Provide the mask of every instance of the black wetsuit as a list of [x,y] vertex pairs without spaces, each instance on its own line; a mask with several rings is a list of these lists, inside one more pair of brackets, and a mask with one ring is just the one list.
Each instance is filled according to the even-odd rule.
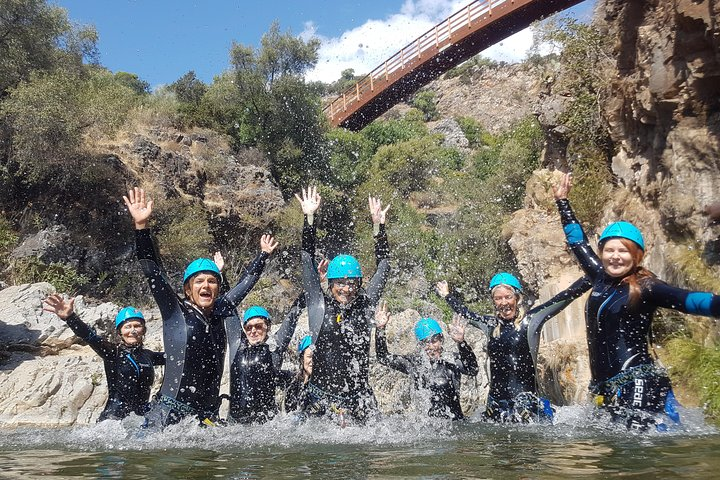
[[387,342],[384,329],[376,329],[375,344],[377,358],[379,363],[412,376],[415,388],[420,391],[430,391],[430,406],[428,412],[429,416],[449,418],[453,420],[458,420],[464,418],[460,403],[459,395],[461,374],[476,376],[479,370],[476,356],[468,344],[464,341],[458,344],[458,352],[453,363],[441,359],[435,360],[429,358],[425,352],[420,352],[410,355],[396,355],[388,353]]
[[[230,400],[229,419],[241,423],[263,423],[277,415],[278,409],[275,398],[276,388],[284,388],[290,380],[290,373],[281,370],[283,358],[294,332],[299,317],[305,305],[304,293],[294,302],[281,326],[272,339],[259,345],[251,346],[239,324],[228,327],[228,335],[232,362],[230,369]],[[239,323],[239,317],[230,317]]]
[[[557,201],[566,238],[581,267],[592,282],[592,293],[586,305],[586,328],[590,362],[591,380],[590,391],[600,396],[612,407],[658,413],[666,410],[667,398],[671,391],[669,380],[663,370],[655,365],[648,348],[648,335],[654,313],[658,307],[670,308],[687,313],[716,317],[720,316],[720,297],[711,293],[689,291],[671,286],[653,277],[640,279],[641,295],[636,305],[630,305],[629,286],[620,279],[607,274],[600,259],[592,249],[582,228],[574,214],[567,199]],[[636,428],[643,419],[634,414],[626,415],[629,428]]]
[[171,286],[162,269],[149,229],[136,230],[136,252],[144,273],[148,280],[152,294],[160,310],[163,321],[163,337],[167,360],[167,364],[158,402],[154,402],[146,418],[149,427],[162,427],[178,421],[185,416],[195,416],[199,419],[217,419],[220,402],[219,391],[224,365],[226,346],[226,333],[224,319],[236,315],[235,309],[259,279],[269,254],[260,252],[248,267],[238,285],[229,292],[216,299],[211,316],[207,317],[191,302],[180,299]]
[[304,375],[301,365],[301,370],[290,378],[287,384],[285,395],[285,411],[288,413],[299,411],[302,415],[308,407],[309,401],[307,387],[308,383],[304,380]]
[[[467,318],[470,324],[482,330],[488,339],[487,351],[490,363],[490,387],[486,412],[486,416],[495,420],[507,419],[528,420],[527,415],[542,408],[537,399],[536,364],[542,327],[550,319],[589,289],[591,285],[587,277],[582,277],[565,290],[559,293],[546,302],[530,310],[525,316],[517,329],[513,321],[504,321],[495,315],[481,315],[471,311],[452,294],[447,296],[446,300],[453,310]],[[500,326],[498,335],[494,336],[495,327]]]
[[323,415],[330,409],[349,413],[355,420],[364,421],[368,416],[377,412],[377,403],[368,381],[370,340],[375,310],[385,285],[389,270],[389,248],[384,225],[380,225],[379,233],[375,237],[376,271],[366,288],[359,291],[357,297],[348,305],[341,305],[331,296],[323,293],[314,260],[316,235],[314,226],[309,225],[306,218],[304,224],[301,256],[303,272],[303,284],[306,294],[310,330],[315,348],[313,359],[313,372],[307,389],[310,399],[307,414]]
[[141,346],[131,347],[124,344],[113,344],[98,336],[95,330],[81,321],[77,314],[73,313],[66,321],[68,325],[77,336],[83,340],[103,359],[105,372],[108,384],[108,400],[97,421],[102,421],[108,419],[123,419],[131,413],[143,416],[147,411],[151,388],[155,379],[154,366],[165,366],[165,356],[163,352],[156,352],[146,349]]

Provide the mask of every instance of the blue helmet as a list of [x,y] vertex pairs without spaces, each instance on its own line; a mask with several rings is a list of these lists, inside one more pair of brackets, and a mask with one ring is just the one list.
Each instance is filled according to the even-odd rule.
[[298,354],[302,354],[306,349],[312,345],[312,336],[310,335],[305,335],[307,336],[303,337],[298,345]]
[[187,267],[184,273],[183,284],[184,284],[193,276],[198,273],[204,272],[213,274],[220,278],[221,275],[220,270],[215,263],[211,260],[207,258],[198,258],[190,263]]
[[418,341],[422,341],[427,339],[437,334],[442,334],[442,329],[436,320],[429,318],[422,318],[416,323],[415,328],[415,334]]
[[264,308],[259,306],[252,306],[245,311],[243,317],[243,325],[245,325],[250,319],[258,317],[262,318],[268,323],[270,323],[270,315],[268,311]]
[[505,272],[500,272],[493,276],[490,281],[489,287],[490,291],[499,285],[507,285],[513,288],[519,292],[522,292],[522,287],[519,280],[513,275],[509,273]]
[[359,262],[353,256],[342,254],[335,257],[329,264],[327,272],[327,279],[329,280],[343,278],[362,278],[362,274]]
[[123,323],[131,319],[135,319],[140,320],[145,325],[145,319],[141,311],[133,307],[129,306],[121,309],[116,316],[115,321],[115,325],[116,329],[119,329]]
[[645,244],[640,230],[630,222],[620,221],[609,224],[603,231],[599,239],[599,243],[601,244],[605,241],[612,238],[624,238],[632,241],[640,247],[645,252]]

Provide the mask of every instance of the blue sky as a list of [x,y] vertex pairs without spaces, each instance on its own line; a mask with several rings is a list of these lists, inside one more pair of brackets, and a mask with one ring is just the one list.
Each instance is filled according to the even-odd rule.
[[[357,73],[366,73],[402,47],[443,19],[467,4],[469,0],[344,0],[210,0],[202,1],[180,0],[48,0],[66,9],[71,20],[77,23],[95,25],[100,35],[99,47],[102,64],[111,70],[136,73],[154,87],[174,81],[189,70],[194,70],[199,78],[207,82],[229,67],[228,54],[232,42],[256,46],[273,21],[278,20],[281,29],[303,37],[315,36],[321,39],[318,67],[307,75],[309,80],[335,81],[345,68],[354,68]],[[521,32],[489,50],[486,55],[499,60],[514,61],[522,59],[532,39],[531,32]],[[573,15],[588,20],[596,0],[587,0],[573,9]]]

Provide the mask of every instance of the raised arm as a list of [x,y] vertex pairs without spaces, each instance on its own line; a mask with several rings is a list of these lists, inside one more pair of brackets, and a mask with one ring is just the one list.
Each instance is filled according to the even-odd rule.
[[586,275],[577,280],[566,289],[560,292],[544,303],[530,310],[527,315],[528,321],[528,326],[527,337],[533,362],[536,362],[542,328],[547,321],[569,305],[573,301],[587,291],[592,287],[592,283]]
[[117,347],[106,340],[97,335],[96,330],[85,324],[74,311],[74,298],[66,300],[59,294],[51,294],[45,301],[43,308],[44,311],[53,313],[66,322],[69,327],[78,337],[84,341],[99,355],[103,358],[109,358],[114,356]]
[[707,292],[691,291],[669,285],[657,279],[648,279],[643,284],[641,300],[661,307],[674,309],[685,313],[720,318],[720,296]]
[[390,268],[389,260],[390,256],[390,251],[385,226],[388,211],[390,207],[388,204],[383,210],[380,200],[374,197],[369,197],[369,208],[373,224],[373,230],[375,241],[376,271],[367,286],[366,291],[371,304],[378,304],[386,283]]
[[586,235],[575,215],[571,208],[570,203],[567,197],[572,187],[572,177],[569,173],[564,175],[559,185],[553,187],[553,192],[560,215],[567,242],[572,251],[584,272],[592,279],[594,279],[603,274],[603,267],[601,262],[597,255],[590,246]]
[[246,267],[245,271],[237,285],[224,296],[235,308],[239,305],[258,281],[265,267],[266,261],[278,245],[274,238],[270,235],[262,235],[260,242],[260,251],[250,264]]
[[385,333],[385,328],[390,319],[387,309],[386,301],[382,301],[378,306],[376,310],[375,319],[376,328],[375,335],[375,344],[376,356],[379,363],[386,366],[406,374],[409,374],[411,370],[411,362],[408,357],[400,355],[396,355],[388,353],[387,341]]
[[447,281],[441,281],[436,284],[436,291],[439,296],[444,299],[454,312],[466,318],[471,325],[479,329],[489,338],[493,330],[497,324],[497,318],[493,315],[484,315],[478,314],[470,310],[455,296],[451,294]]
[[304,221],[302,238],[301,259],[303,287],[307,306],[310,332],[314,343],[316,342],[321,329],[325,313],[325,303],[319,274],[314,261],[316,238],[316,231],[314,221],[314,216],[320,205],[321,198],[317,191],[316,187],[309,187],[301,192],[302,196],[296,194],[295,196],[299,202],[304,215]]
[[160,310],[163,319],[170,318],[175,311],[181,307],[177,296],[165,274],[148,225],[152,213],[153,201],[148,197],[143,189],[135,187],[123,198],[134,223],[135,231],[136,255],[150,287],[153,296]]
[[276,368],[280,370],[283,356],[288,347],[296,328],[298,320],[305,306],[305,296],[302,292],[296,299],[288,311],[282,324],[276,333],[275,336],[277,347],[275,351],[278,355],[273,355],[273,359],[276,364]]
[[459,315],[453,315],[453,322],[449,329],[450,336],[458,345],[459,360],[456,365],[460,373],[471,376],[475,376],[479,373],[479,368],[476,357],[470,346],[465,341],[465,326]]

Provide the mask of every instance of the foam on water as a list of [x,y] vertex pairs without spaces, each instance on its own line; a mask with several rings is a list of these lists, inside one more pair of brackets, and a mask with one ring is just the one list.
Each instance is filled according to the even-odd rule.
[[453,423],[448,420],[432,418],[420,415],[390,415],[362,426],[354,425],[343,427],[327,419],[315,418],[299,423],[294,416],[282,414],[264,425],[232,425],[221,427],[202,427],[190,420],[169,427],[161,432],[148,432],[141,429],[143,418],[132,416],[122,421],[106,421],[98,424],[57,429],[21,428],[0,430],[0,445],[6,450],[57,448],[79,451],[117,451],[185,449],[204,449],[219,451],[255,450],[266,447],[290,448],[300,445],[321,447],[329,445],[397,447],[430,444],[437,445],[475,439],[485,436],[522,435],[536,437],[537,441],[564,438],[570,440],[575,439],[642,438],[691,437],[719,434],[717,429],[704,423],[701,409],[682,409],[682,425],[663,433],[653,431],[642,433],[628,431],[623,425],[609,421],[609,416],[599,414],[590,406],[570,406],[557,408],[554,424],[495,424],[483,422],[479,411],[464,422]]

